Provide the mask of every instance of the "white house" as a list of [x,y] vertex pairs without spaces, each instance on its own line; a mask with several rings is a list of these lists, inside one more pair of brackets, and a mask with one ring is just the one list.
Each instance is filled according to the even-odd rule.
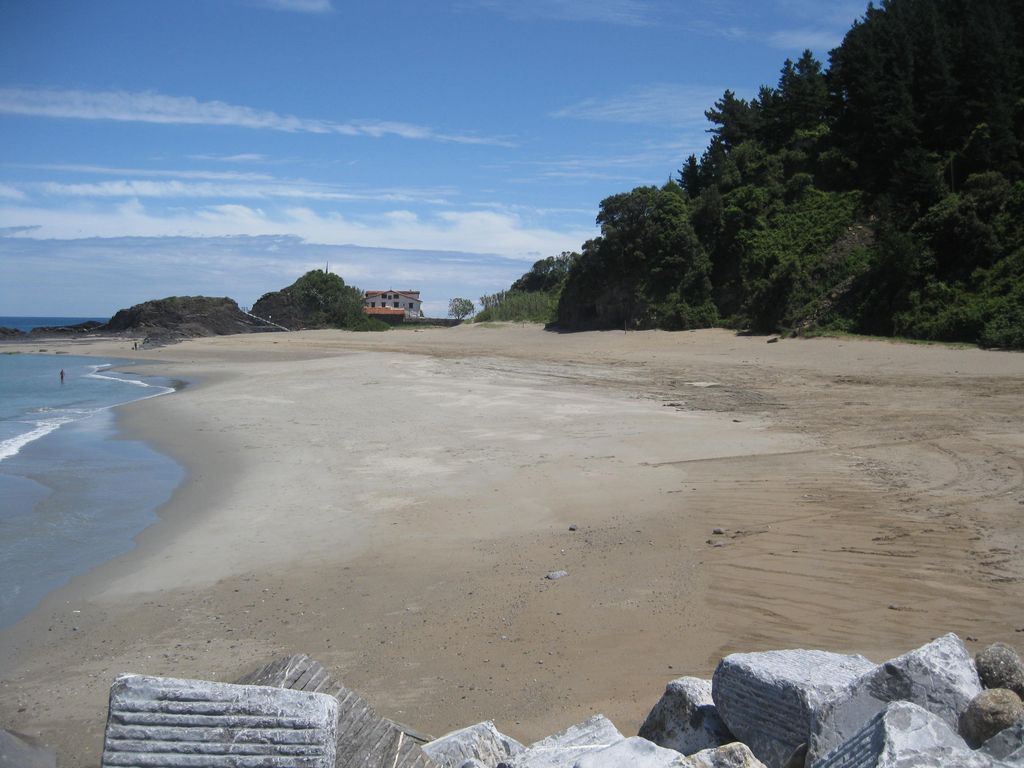
[[366,291],[364,299],[364,311],[371,315],[386,314],[379,311],[383,309],[389,310],[386,315],[398,314],[394,310],[402,310],[406,318],[418,318],[423,316],[421,306],[420,291],[390,289],[386,291]]

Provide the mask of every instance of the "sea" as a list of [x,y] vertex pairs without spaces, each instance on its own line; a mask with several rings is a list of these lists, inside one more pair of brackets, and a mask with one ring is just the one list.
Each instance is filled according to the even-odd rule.
[[0,316],[0,327],[9,328],[26,332],[42,327],[52,327],[77,325],[89,321],[107,322],[110,318],[86,317],[45,317],[11,316]]
[[[132,375],[129,361],[19,352],[0,355],[0,628],[9,626],[28,614],[48,594],[104,562],[134,548],[134,536],[157,520],[156,509],[167,501],[184,478],[184,468],[142,441],[125,439],[118,431],[114,411],[120,404],[174,393],[174,383],[165,379]],[[0,318],[0,325],[14,326],[12,319],[44,326],[67,324],[68,318]]]

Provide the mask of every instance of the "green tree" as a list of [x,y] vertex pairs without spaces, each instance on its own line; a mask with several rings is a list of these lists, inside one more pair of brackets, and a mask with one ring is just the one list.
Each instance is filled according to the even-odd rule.
[[449,308],[448,313],[450,317],[460,320],[464,319],[474,312],[474,304],[471,299],[461,298],[452,298],[449,303]]

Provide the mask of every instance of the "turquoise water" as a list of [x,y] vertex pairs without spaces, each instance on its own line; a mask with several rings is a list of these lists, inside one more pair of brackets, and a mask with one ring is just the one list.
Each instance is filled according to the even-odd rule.
[[185,474],[178,464],[139,441],[119,439],[112,409],[119,404],[174,392],[169,382],[110,371],[111,365],[124,361],[100,361],[89,357],[0,354],[0,627],[9,626],[32,610],[45,595],[99,564],[132,548],[135,535],[156,520],[155,510],[169,498]]

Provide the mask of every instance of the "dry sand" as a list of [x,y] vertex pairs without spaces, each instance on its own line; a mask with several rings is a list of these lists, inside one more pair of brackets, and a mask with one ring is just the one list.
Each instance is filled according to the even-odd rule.
[[[723,331],[553,334],[534,326],[464,327],[365,335],[330,331],[211,338],[135,353],[128,341],[46,343],[47,350],[132,357],[154,363],[144,369],[191,382],[179,393],[119,409],[126,434],[148,439],[186,466],[190,477],[131,552],[76,580],[0,637],[0,725],[37,736],[60,749],[63,766],[95,765],[101,748],[108,685],[120,671],[229,680],[277,654],[309,652],[389,716],[436,735],[486,718],[526,742],[599,711],[632,734],[668,680],[684,674],[708,676],[721,656],[739,650],[813,646],[883,659],[953,630],[975,647],[998,640],[1024,647],[1024,355],[849,339],[786,340],[776,344]],[[556,582],[543,577],[557,568],[571,575]]]

